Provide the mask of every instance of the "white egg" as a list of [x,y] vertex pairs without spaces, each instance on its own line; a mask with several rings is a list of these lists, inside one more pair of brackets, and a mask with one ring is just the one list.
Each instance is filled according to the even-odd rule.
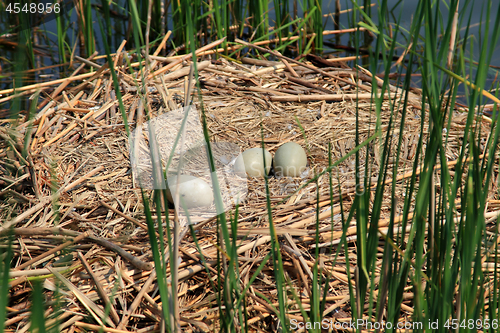
[[[271,153],[266,150],[259,147],[260,148],[252,148],[245,151],[236,158],[234,166],[235,173],[243,177],[245,176],[245,171],[248,176],[255,177],[264,177],[265,174],[269,174],[272,162],[272,157]],[[264,166],[264,155],[265,157],[265,169]]]
[[242,154],[241,154],[237,156],[237,157],[234,161],[234,165],[233,167],[236,174],[241,177],[245,177],[247,176],[245,166],[244,160]]
[[276,175],[281,176],[287,176],[296,177],[306,170],[307,162],[307,156],[305,150],[298,144],[293,142],[289,142],[279,147],[275,154],[274,159],[274,167]]
[[167,179],[168,184],[167,191],[167,198],[169,202],[174,203],[175,193],[177,189],[177,185],[178,181],[179,200],[180,206],[184,208],[190,208],[203,207],[211,205],[214,199],[212,190],[209,184],[199,178],[189,175],[181,175],[179,176],[172,176]]

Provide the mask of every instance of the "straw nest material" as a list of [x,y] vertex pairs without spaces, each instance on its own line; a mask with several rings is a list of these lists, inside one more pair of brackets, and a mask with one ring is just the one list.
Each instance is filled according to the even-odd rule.
[[[145,332],[159,329],[162,316],[141,192],[131,173],[129,142],[108,66],[94,64],[91,57],[69,78],[41,86],[51,96],[42,100],[41,109],[31,121],[2,121],[0,154],[2,235],[6,235],[9,227],[14,227],[12,278],[6,328],[10,331],[27,331],[30,279],[47,275],[44,284],[47,301],[51,300],[56,284],[63,294],[58,322],[62,331],[97,330],[106,303],[114,296],[109,318],[102,321],[105,332],[112,328],[124,331]],[[342,233],[341,216],[347,213],[357,191],[370,191],[356,186],[356,173],[363,178],[367,167],[372,184],[377,182],[383,142],[374,140],[359,150],[361,165],[357,169],[354,154],[331,170],[332,186],[329,173],[322,174],[316,182],[306,183],[355,148],[357,131],[359,144],[373,135],[376,127],[375,105],[371,102],[371,74],[349,68],[340,60],[321,68],[307,62],[299,65],[287,59],[275,62],[242,58],[243,63],[209,59],[198,63],[202,102],[195,87],[189,86],[190,59],[152,57],[150,76],[145,74],[143,86],[136,67],[128,68],[122,51],[113,57],[128,123],[132,129],[148,120],[184,106],[185,96],[192,91],[195,106],[204,113],[211,142],[232,142],[243,150],[263,144],[272,153],[285,142],[293,141],[305,148],[308,156],[308,170],[300,177],[270,177],[268,184],[273,219],[281,246],[285,272],[307,310],[311,293],[312,266],[319,261],[321,275],[330,279],[325,316],[341,321],[351,317],[347,280],[354,278],[346,273],[344,252],[339,253],[335,266],[333,260]],[[181,324],[185,331],[217,331],[220,314],[213,285],[219,277],[214,266],[218,258],[217,220],[213,218],[193,226],[211,275],[200,262],[201,257],[189,232],[181,239],[178,302]],[[247,195],[238,212],[238,231],[240,282],[245,285],[270,248],[266,187],[263,179],[249,178]],[[411,94],[406,113],[401,158],[396,166],[389,157],[389,170],[397,168],[398,181],[396,221],[401,221],[404,190],[412,171],[421,125],[419,92]],[[247,320],[256,332],[274,330],[278,325],[274,311],[259,294],[276,303],[275,284],[270,261],[253,284],[246,299]],[[457,111],[451,120],[447,157],[450,163],[457,160],[466,115]],[[391,94],[382,105],[380,126],[384,132],[388,130],[391,105],[402,91],[391,86]],[[386,191],[379,231],[387,230],[391,193]],[[395,104],[393,145],[397,143],[403,109]],[[291,301],[288,314],[293,319],[302,320],[299,308]],[[319,221],[319,259],[314,256],[317,212]],[[410,296],[402,305],[403,315],[411,316],[413,310]],[[354,224],[347,229],[348,242],[353,245],[356,233]],[[79,75],[84,66],[94,66],[97,72]],[[170,232],[172,224],[162,220],[165,231]],[[356,266],[353,246],[349,264]],[[489,123],[482,121],[483,133],[488,133]],[[227,212],[228,218],[235,218],[233,209]],[[175,216],[172,207],[168,207],[170,217]],[[389,172],[385,183],[393,182]],[[343,205],[338,204],[342,188]],[[152,191],[146,190],[146,195],[151,199]],[[34,90],[41,87],[27,87],[26,91]],[[56,308],[49,306],[46,315]],[[356,130],[356,109],[359,125]],[[28,154],[21,153],[26,145]],[[424,126],[423,135],[429,130]]]

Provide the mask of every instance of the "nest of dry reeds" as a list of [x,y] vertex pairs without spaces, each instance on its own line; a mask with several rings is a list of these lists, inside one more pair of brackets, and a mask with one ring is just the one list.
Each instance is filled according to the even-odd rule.
[[[2,236],[13,226],[14,235],[9,304],[6,325],[8,331],[26,331],[29,327],[30,279],[45,276],[46,300],[50,300],[57,284],[63,293],[62,314],[57,318],[61,331],[98,330],[105,305],[113,298],[109,318],[102,323],[102,330],[112,332],[146,332],[160,329],[162,318],[161,304],[156,283],[141,191],[132,176],[127,134],[108,65],[96,65],[90,57],[67,79],[21,89],[28,92],[40,89],[51,94],[40,103],[40,110],[33,119],[19,122],[4,121],[1,127],[0,166]],[[381,143],[376,141],[360,150],[362,166],[356,170],[354,154],[332,169],[334,184],[330,188],[329,173],[305,185],[329,166],[329,148],[334,162],[346,155],[356,147],[356,130],[362,143],[374,133],[376,117],[372,98],[371,74],[347,67],[341,59],[297,63],[285,57],[276,62],[244,58],[241,63],[209,59],[214,52],[205,49],[198,56],[206,59],[198,64],[202,101],[195,96],[194,103],[204,113],[211,140],[236,143],[242,150],[264,144],[272,154],[284,143],[292,141],[307,149],[309,171],[301,177],[269,177],[269,192],[273,219],[281,245],[285,271],[307,310],[311,293],[312,266],[319,261],[321,275],[330,279],[325,315],[339,321],[351,319],[348,283],[344,252],[333,261],[342,235],[341,212],[347,213],[356,191],[356,173],[365,176],[365,168],[376,170],[381,162]],[[182,107],[188,91],[198,92],[189,85],[190,59],[180,58],[151,57],[150,72],[141,83],[136,67],[129,68],[124,58],[128,54],[119,51],[113,57],[128,123],[132,129],[150,119]],[[217,220],[213,218],[194,225],[203,256],[213,272],[207,273],[189,232],[180,242],[178,303],[182,328],[186,331],[213,331],[218,329],[220,315],[216,291],[208,286],[223,276],[215,271],[218,253]],[[270,248],[269,223],[264,179],[248,178],[248,196],[238,209],[239,276],[245,284]],[[417,93],[411,93],[399,165],[388,164],[397,170],[400,205],[396,207],[396,222],[401,220],[405,181],[411,176],[421,125],[421,103]],[[277,328],[276,314],[259,295],[264,295],[273,302],[277,301],[271,263],[253,284],[246,301],[248,322],[255,331],[269,331]],[[452,120],[447,156],[451,164],[457,159],[466,115],[456,111]],[[388,129],[393,100],[388,97],[382,108],[381,128]],[[379,227],[381,232],[387,229],[391,194],[388,190]],[[289,307],[289,317],[302,320],[299,308],[292,302]],[[347,240],[352,245],[356,239],[356,226],[347,228]],[[400,309],[410,317],[413,310],[409,296]],[[315,258],[317,226],[319,231],[320,257]],[[395,107],[395,122],[400,121],[402,109]],[[373,184],[378,178],[377,171],[369,171]],[[98,71],[80,74],[85,68],[91,66]],[[402,90],[391,86],[392,98]],[[349,257],[351,266],[356,266],[355,255]],[[57,308],[48,305],[47,316]],[[175,216],[172,207],[167,207],[170,216]],[[226,213],[232,219],[234,209]],[[20,153],[27,146],[25,157]],[[167,233],[172,227],[164,224]],[[356,246],[349,249],[354,255]],[[356,129],[356,111],[359,125]]]

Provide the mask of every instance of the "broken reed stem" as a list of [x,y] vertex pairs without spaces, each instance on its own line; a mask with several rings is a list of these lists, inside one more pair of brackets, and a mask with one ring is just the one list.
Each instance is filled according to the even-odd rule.
[[246,46],[254,48],[262,52],[264,52],[272,54],[278,58],[287,60],[289,62],[294,63],[299,65],[317,72],[323,75],[332,77],[333,75],[325,71],[311,65],[306,64],[298,61],[294,59],[287,57],[284,56],[277,52],[264,48],[263,48],[251,43],[249,43],[240,39],[236,38],[235,41],[236,42]]
[[99,202],[105,207],[111,210],[122,217],[133,223],[137,226],[141,228],[146,231],[148,231],[148,227],[139,221],[123,213],[117,209],[108,204],[102,200]]
[[[154,77],[164,73],[175,66],[183,62],[184,61],[188,60],[193,57],[192,53],[190,53],[175,61],[151,74],[147,77],[148,81]],[[218,40],[196,50],[195,54],[196,56],[203,52],[223,43],[226,38],[227,37],[221,38],[223,39]]]
[[92,236],[87,237],[94,242],[108,249],[109,249],[118,254],[129,262],[134,266],[139,269],[145,271],[149,271],[153,270],[153,266],[150,262],[145,262],[136,257],[132,255],[128,252],[124,250],[119,246],[105,239],[98,237]]
[[85,231],[85,233],[79,235],[72,240],[66,242],[48,251],[47,251],[32,259],[12,269],[12,271],[16,271],[21,270],[31,265],[32,264],[37,262],[55,253],[60,251],[65,248],[75,243],[79,242],[88,236],[88,235]]
[[104,289],[103,288],[97,277],[93,271],[90,265],[80,251],[77,251],[77,255],[82,264],[89,274],[90,275],[99,295],[103,301],[106,307],[109,307],[111,316],[115,324],[119,323],[120,319],[117,312]]
[[156,278],[156,270],[152,270],[149,277],[144,284],[139,293],[136,297],[132,303],[123,315],[122,319],[119,323],[117,327],[117,329],[122,329],[127,325],[131,315],[135,312],[137,308],[143,300],[144,296],[149,290]]
[[[315,95],[308,95],[286,96],[269,96],[270,100],[274,101],[285,102],[297,102],[320,101],[343,101],[348,100],[353,101],[359,99],[371,99],[375,97],[371,92],[370,94],[332,94],[326,95],[328,94],[322,95],[319,94]],[[388,98],[389,94],[385,93],[383,96],[384,98]],[[381,98],[380,94],[377,98]]]
[[85,181],[89,178],[103,170],[104,170],[104,166],[102,165],[95,168],[77,180],[65,186],[61,187],[58,191],[58,193],[61,193],[66,192]]
[[[33,236],[60,235],[66,235],[74,237],[77,237],[78,240],[83,239],[82,234],[78,232],[57,227],[52,228],[12,228],[14,229],[4,228],[0,228],[0,236],[6,236],[11,232],[15,235],[21,235],[35,237]],[[150,271],[154,268],[151,263],[145,262],[129,253],[117,245],[103,238],[87,234],[85,238],[110,250],[116,253],[129,262],[138,269],[145,271]]]
[[41,83],[29,85],[17,88],[8,89],[0,90],[0,95],[9,94],[16,92],[27,91],[34,91],[41,88],[46,87],[57,84],[66,82],[66,80],[69,80],[69,82],[74,81],[85,79],[93,76],[96,73],[84,73],[86,74],[82,74],[72,77],[68,78],[58,79],[52,81]]

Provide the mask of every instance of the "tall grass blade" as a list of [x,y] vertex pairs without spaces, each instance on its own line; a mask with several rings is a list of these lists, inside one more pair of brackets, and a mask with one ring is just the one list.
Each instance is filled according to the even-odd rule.
[[33,290],[32,291],[31,319],[30,324],[30,332],[44,333],[46,332],[45,319],[44,313],[45,305],[45,301],[43,295],[43,291],[42,284],[41,280],[36,280],[32,281]]
[[[7,240],[4,244],[6,245],[0,249],[0,281],[1,285],[0,292],[0,324],[5,322],[6,318],[8,302],[9,302],[9,273],[11,264],[12,256],[13,258],[12,243],[13,239],[12,235],[8,235]],[[2,324],[0,327],[0,333],[4,333],[4,325]],[[2,242],[5,240],[3,238]]]

